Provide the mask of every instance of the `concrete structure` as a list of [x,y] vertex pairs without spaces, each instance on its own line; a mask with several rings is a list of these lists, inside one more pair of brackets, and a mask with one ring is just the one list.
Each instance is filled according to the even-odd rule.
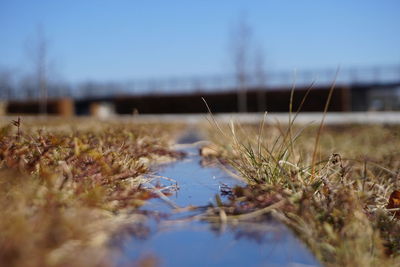
[[[51,115],[70,116],[76,115],[75,114],[74,100],[69,98],[63,98],[59,99],[52,99],[47,101],[47,114]],[[19,101],[9,101],[7,104],[5,109],[7,114],[40,114],[40,102],[37,100],[25,101],[21,100]]]
[[[329,90],[335,81],[335,87],[329,107],[329,111],[342,112],[350,111],[387,110],[400,110],[400,66],[393,66],[344,69],[340,71],[332,70],[305,71],[292,74],[287,72],[267,74],[267,83],[258,85],[256,77],[249,74],[246,86],[246,112],[288,112],[292,102],[292,110],[296,111],[301,105],[301,111],[312,112],[323,111],[328,95]],[[134,114],[201,113],[207,112],[206,106],[201,98],[205,98],[213,113],[239,112],[240,97],[244,95],[240,93],[234,76],[221,75],[219,76],[193,77],[186,78],[138,80],[126,83],[108,83],[104,84],[88,83],[68,88],[68,98],[73,100],[73,106],[66,109],[75,111],[76,115],[88,115],[99,102],[104,106],[115,107],[116,114]],[[37,102],[21,97],[8,102],[7,113],[25,113],[34,114],[38,112]],[[49,113],[59,113],[58,108],[53,108],[55,99],[48,102]],[[294,83],[296,87],[292,99],[291,94]],[[61,113],[70,114],[69,110]]]

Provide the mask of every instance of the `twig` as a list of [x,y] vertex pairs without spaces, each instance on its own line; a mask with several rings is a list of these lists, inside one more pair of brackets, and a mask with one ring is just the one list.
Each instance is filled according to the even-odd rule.
[[[284,203],[286,200],[283,199],[273,204],[262,209],[257,210],[249,213],[244,214],[227,216],[226,221],[243,220],[249,220],[257,217],[270,212],[281,207]],[[211,216],[203,215],[203,220],[212,221],[216,222],[221,220],[221,216]]]
[[169,199],[169,198],[158,189],[152,184],[151,183],[147,183],[147,185],[153,189],[155,191],[153,191],[159,198],[165,202],[170,206],[175,209],[180,209],[180,207]]

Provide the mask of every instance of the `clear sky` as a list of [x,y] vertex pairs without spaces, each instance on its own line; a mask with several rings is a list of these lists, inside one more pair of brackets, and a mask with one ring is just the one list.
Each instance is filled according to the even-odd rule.
[[89,79],[102,80],[112,80],[225,73],[230,71],[229,41],[230,33],[241,14],[246,14],[248,24],[252,26],[254,40],[265,52],[266,69],[277,70],[310,69],[323,67],[400,64],[400,0],[394,0],[319,0],[291,0],[238,1],[232,0],[165,1],[105,0],[70,0],[66,1],[44,0],[0,0],[0,67],[13,68],[28,72],[30,66],[26,51],[26,45],[41,24],[49,41],[49,57],[62,77],[69,81],[81,81]]

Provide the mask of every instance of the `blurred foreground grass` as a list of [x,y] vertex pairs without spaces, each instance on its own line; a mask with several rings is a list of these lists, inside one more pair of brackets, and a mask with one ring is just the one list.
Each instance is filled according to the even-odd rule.
[[149,180],[144,175],[150,172],[150,165],[173,160],[181,155],[169,149],[182,127],[181,125],[163,124],[140,124],[124,122],[102,122],[92,119],[73,119],[66,121],[55,118],[25,120],[1,121],[0,135],[0,266],[105,266],[114,265],[116,252],[111,245],[113,238],[123,231],[138,235],[146,235],[146,228],[142,226],[146,218],[136,210],[148,199],[154,197],[152,193],[140,186]]

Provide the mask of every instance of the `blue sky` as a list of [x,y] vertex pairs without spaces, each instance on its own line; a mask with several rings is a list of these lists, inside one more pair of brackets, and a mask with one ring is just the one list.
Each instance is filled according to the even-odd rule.
[[0,0],[0,67],[14,68],[24,72],[30,72],[30,67],[26,50],[27,42],[32,39],[39,24],[43,28],[49,41],[49,57],[60,76],[69,81],[98,80],[112,80],[225,73],[231,70],[229,50],[230,32],[242,14],[246,14],[248,24],[252,26],[254,43],[264,49],[266,70],[297,70],[342,66],[364,66],[394,64],[400,64],[400,0],[375,0],[287,1],[283,0],[245,1],[224,0],[180,1],[88,0],[84,1],[20,0]]

